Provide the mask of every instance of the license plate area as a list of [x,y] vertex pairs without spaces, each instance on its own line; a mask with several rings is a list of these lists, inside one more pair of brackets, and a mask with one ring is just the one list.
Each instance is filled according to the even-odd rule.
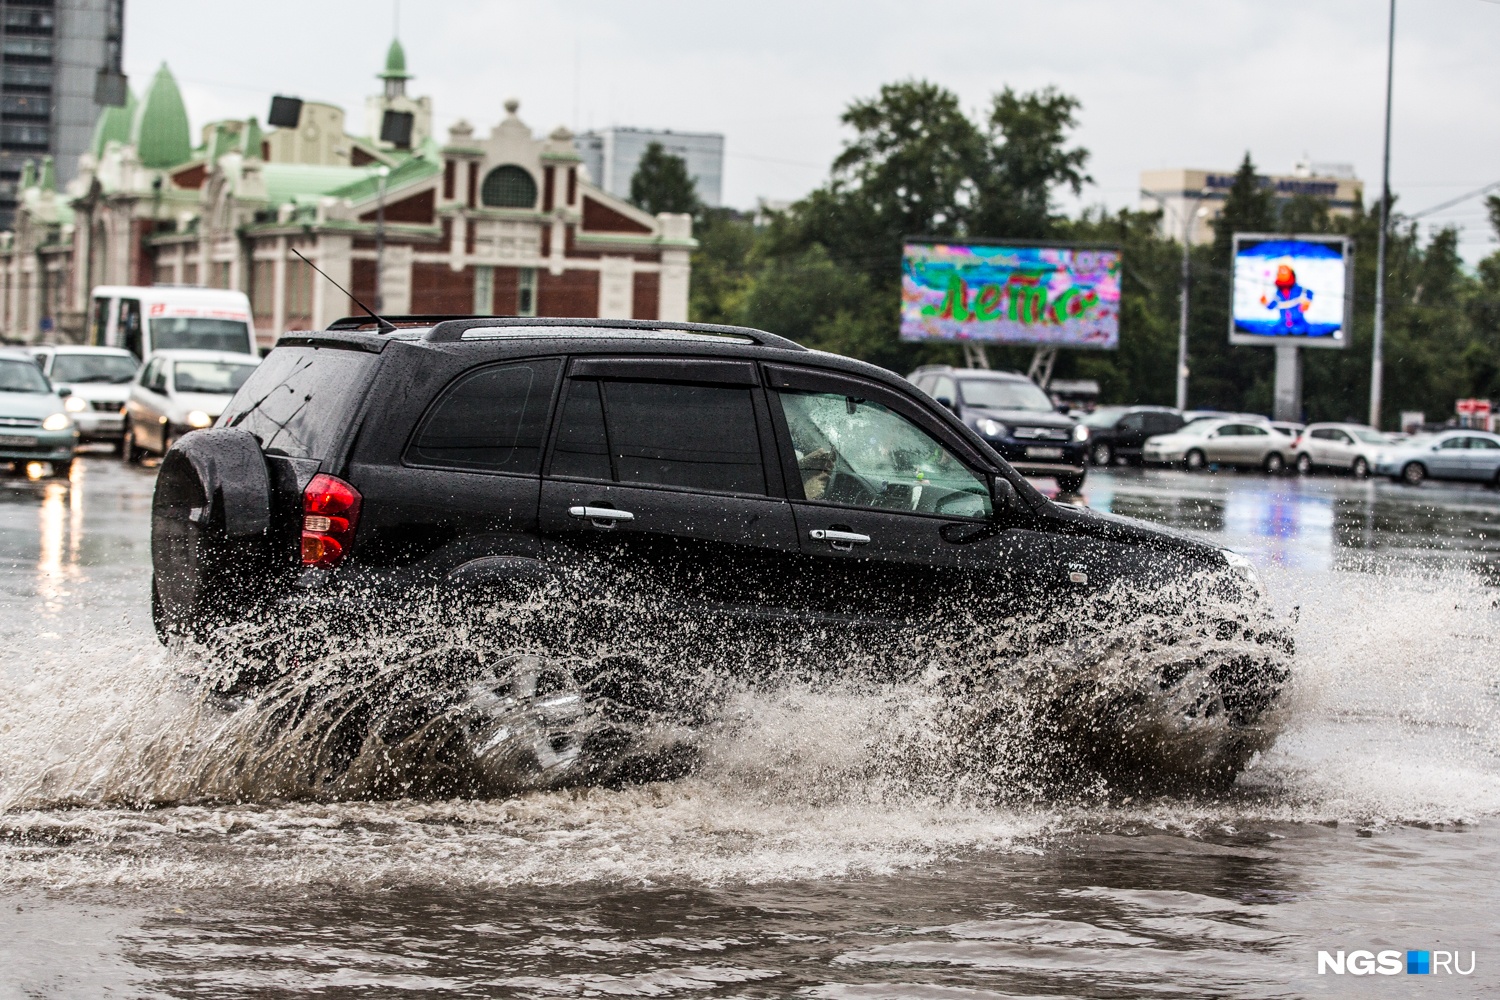
[[1054,447],[1028,446],[1025,450],[1026,457],[1037,459],[1061,459],[1063,456],[1063,449]]
[[38,444],[38,438],[31,436],[9,435],[0,435],[0,447],[36,447]]

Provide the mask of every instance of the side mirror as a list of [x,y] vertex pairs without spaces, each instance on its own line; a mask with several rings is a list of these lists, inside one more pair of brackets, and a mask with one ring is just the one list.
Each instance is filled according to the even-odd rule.
[[55,388],[56,394],[61,398],[65,398],[72,395],[72,388],[65,386]]
[[936,398],[937,403],[947,409],[954,410],[955,408],[953,400],[946,396],[941,396]]
[[992,499],[993,508],[996,514],[1005,511],[1013,510],[1017,502],[1017,494],[1014,486],[1006,479],[998,475],[993,478]]

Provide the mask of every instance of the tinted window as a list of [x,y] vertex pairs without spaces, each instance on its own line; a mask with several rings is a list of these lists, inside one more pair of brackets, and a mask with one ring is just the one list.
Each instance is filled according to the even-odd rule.
[[1490,439],[1484,438],[1470,438],[1470,443],[1469,447],[1472,449],[1489,450],[1500,449],[1500,444]]
[[598,381],[574,379],[569,381],[550,468],[551,475],[601,480],[612,480],[611,468]]
[[1125,411],[1118,407],[1101,407],[1083,417],[1082,423],[1094,428],[1102,428],[1113,427],[1118,421]]
[[991,513],[988,481],[970,470],[937,440],[900,415],[877,403],[836,394],[782,391],[779,396],[797,462],[804,499],[851,506],[981,517]]
[[220,421],[223,426],[241,427],[255,437],[267,453],[300,458],[328,458],[350,425],[357,405],[364,394],[379,358],[359,351],[308,347],[281,347],[272,351],[231,400]]
[[557,358],[489,367],[464,375],[446,391],[422,425],[406,457],[407,462],[532,475],[538,474],[548,410],[561,363]]
[[1181,425],[1181,418],[1169,413],[1152,413],[1147,415],[1147,432],[1154,434],[1166,433],[1178,429]]
[[1146,421],[1146,415],[1142,413],[1131,413],[1122,418],[1119,424],[1120,429],[1126,431],[1139,431],[1144,428]]
[[603,382],[609,441],[618,482],[670,486],[728,492],[764,494],[766,487],[750,389],[712,386],[612,381]]

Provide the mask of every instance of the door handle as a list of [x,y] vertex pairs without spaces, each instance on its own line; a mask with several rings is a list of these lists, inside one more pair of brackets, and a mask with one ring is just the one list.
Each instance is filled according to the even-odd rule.
[[597,528],[608,529],[615,527],[618,522],[634,520],[634,514],[630,512],[611,508],[588,506],[573,506],[568,509],[568,513],[574,518],[587,519]]
[[817,541],[825,541],[834,549],[840,551],[851,551],[854,546],[867,544],[872,540],[869,535],[846,531],[827,529],[812,529],[809,533],[810,538]]

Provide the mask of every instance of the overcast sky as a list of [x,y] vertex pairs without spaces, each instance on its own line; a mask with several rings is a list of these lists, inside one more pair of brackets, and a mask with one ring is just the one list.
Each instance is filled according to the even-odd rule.
[[[461,116],[485,131],[502,117],[505,98],[521,99],[521,115],[536,131],[616,125],[721,132],[726,136],[725,201],[750,208],[758,196],[793,200],[820,183],[847,135],[837,118],[850,99],[871,95],[885,82],[924,77],[949,88],[976,114],[1006,84],[1023,91],[1053,85],[1083,101],[1076,141],[1093,153],[1083,203],[1135,204],[1140,170],[1176,166],[1231,170],[1247,150],[1265,172],[1288,172],[1298,158],[1353,164],[1372,198],[1379,184],[1387,6],[1384,0],[949,0],[929,4],[768,0],[741,4],[601,0],[405,0],[399,17],[414,93],[432,95],[440,137]],[[127,0],[126,67],[139,94],[164,59],[182,86],[194,128],[219,117],[264,116],[272,92],[341,104],[358,129],[395,24],[394,0]],[[1426,208],[1500,179],[1500,6],[1491,0],[1399,0],[1391,183],[1407,212]],[[1429,219],[1463,226],[1465,256],[1474,260],[1496,248],[1477,197]]]

